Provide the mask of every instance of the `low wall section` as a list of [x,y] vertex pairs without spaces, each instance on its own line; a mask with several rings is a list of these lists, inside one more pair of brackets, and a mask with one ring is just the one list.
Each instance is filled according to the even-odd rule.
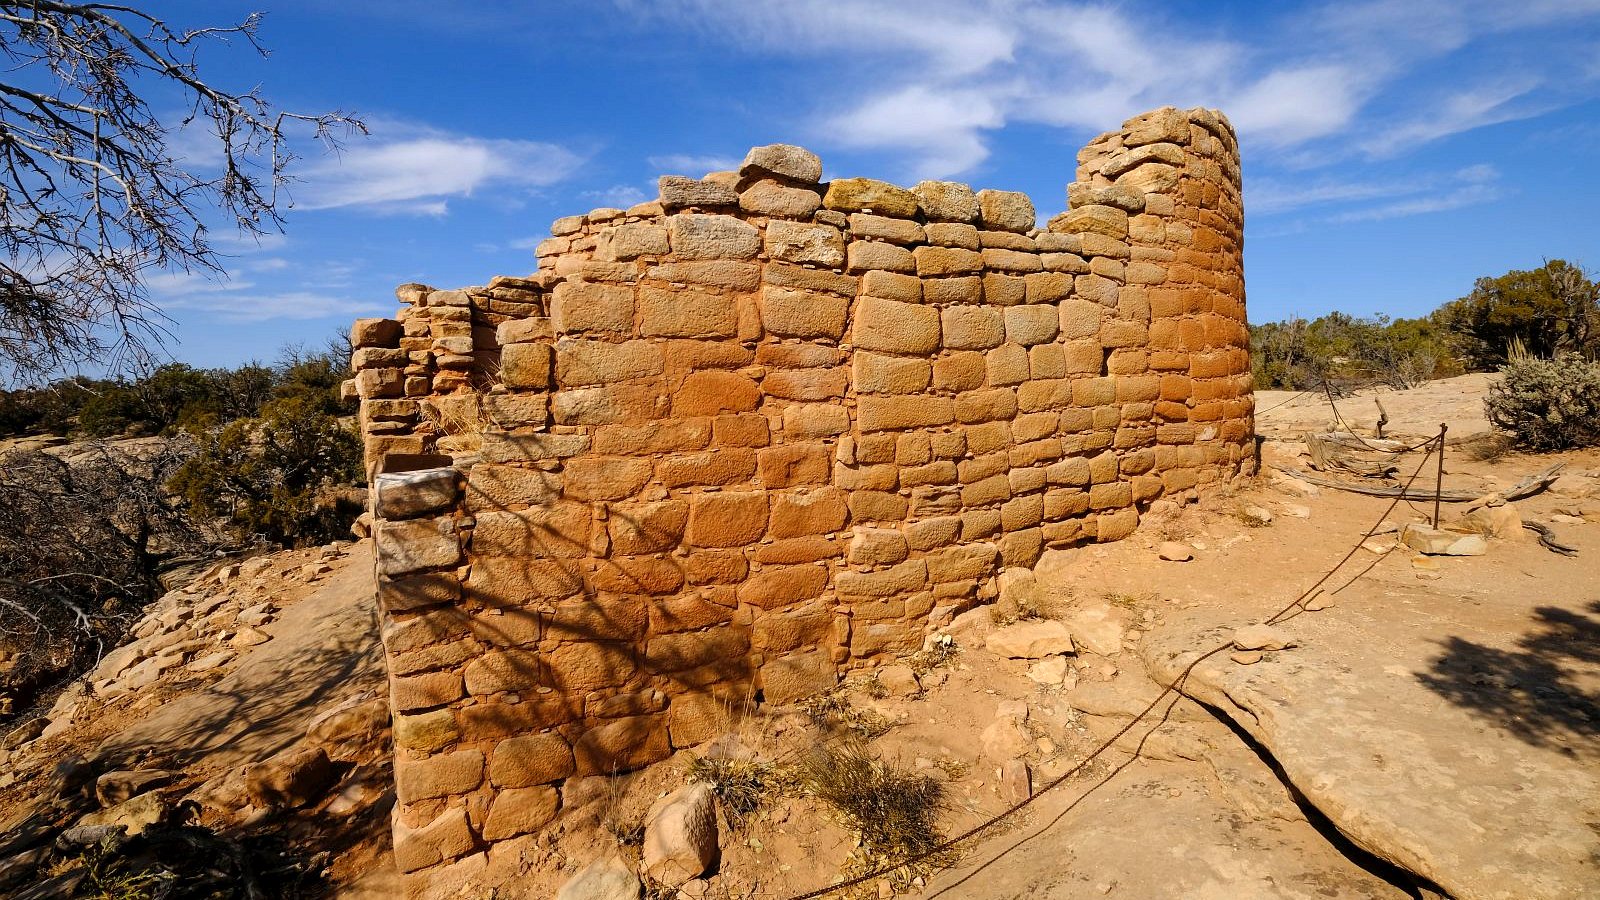
[[908,190],[861,178],[820,183],[821,161],[797,147],[756,148],[738,173],[662,180],[659,201],[555,221],[535,275],[453,292],[403,285],[399,318],[356,323],[355,382],[376,490],[378,584],[396,720],[396,857],[406,873],[472,869],[493,843],[538,829],[558,813],[563,779],[637,768],[717,735],[730,706],[755,700],[778,704],[831,688],[840,670],[912,651],[953,614],[991,597],[1001,567],[1033,565],[1043,548],[1125,537],[1157,497],[1184,499],[1251,466],[1253,427],[1241,257],[1242,216],[1235,135],[1217,112],[1165,108],[1135,118],[1082,151],[1068,209],[1041,231],[1025,195],[930,181]]

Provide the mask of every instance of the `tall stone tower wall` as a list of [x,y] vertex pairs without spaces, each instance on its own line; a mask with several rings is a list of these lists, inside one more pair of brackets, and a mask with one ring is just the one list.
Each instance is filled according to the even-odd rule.
[[781,703],[830,689],[844,667],[869,666],[913,650],[955,614],[993,597],[1001,568],[1033,565],[1044,548],[1127,537],[1156,498],[1184,499],[1252,467],[1253,412],[1245,320],[1239,166],[1234,131],[1216,111],[1161,109],[1134,118],[1080,152],[1068,209],[1041,230],[1025,195],[930,181],[909,190],[861,178],[823,183],[817,157],[785,145],[753,149],[740,172],[662,180],[660,200],[555,221],[535,275],[457,291],[403,285],[399,317],[356,323],[355,383],[375,490],[377,580],[391,679],[397,757],[396,860],[415,878],[482,865],[487,846],[544,827],[558,812],[563,779],[634,769],[716,736],[729,709],[753,702]]

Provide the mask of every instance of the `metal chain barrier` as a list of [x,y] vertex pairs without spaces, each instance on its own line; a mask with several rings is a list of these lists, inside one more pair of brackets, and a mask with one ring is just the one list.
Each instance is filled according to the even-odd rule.
[[[1204,652],[1186,665],[1174,681],[1112,736],[1100,743],[1076,764],[1029,796],[973,827],[933,847],[891,865],[886,865],[828,886],[786,898],[786,900],[813,900],[853,888],[948,852],[957,846],[997,826],[1080,773],[1144,720],[1166,699],[1181,694],[1180,687],[1202,662],[1233,647],[1230,641]],[[1430,457],[1437,451],[1441,456],[1440,469],[1441,474],[1445,429],[1442,424],[1440,434],[1410,449],[1428,448],[1428,452],[1405,484],[1401,495],[1394,498],[1378,519],[1337,563],[1290,603],[1266,619],[1264,624],[1274,625],[1305,612],[1307,603],[1322,592],[1322,588],[1355,556],[1364,542],[1372,538],[1425,468]],[[1333,592],[1338,593],[1369,572],[1391,552],[1392,547]],[[1095,789],[1105,784],[1109,778],[1091,787]],[[1436,507],[1440,487],[1436,485]],[[1157,722],[1151,733],[1163,723]]]

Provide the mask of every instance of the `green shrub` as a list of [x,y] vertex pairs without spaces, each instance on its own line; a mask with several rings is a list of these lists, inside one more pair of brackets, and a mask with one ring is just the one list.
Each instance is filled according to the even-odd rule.
[[341,491],[361,475],[361,443],[355,434],[323,410],[320,399],[303,395],[272,401],[263,407],[259,418],[244,418],[196,434],[197,452],[168,483],[169,489],[183,496],[197,514],[224,518],[241,538],[258,535],[284,546],[307,546],[341,537],[360,510]]
[[1573,354],[1562,354],[1553,359],[1530,358],[1514,361],[1502,367],[1503,381],[1491,387],[1485,402],[1487,417],[1492,425],[1508,433],[1515,444],[1531,451],[1553,451],[1600,444],[1600,363],[1589,362]]

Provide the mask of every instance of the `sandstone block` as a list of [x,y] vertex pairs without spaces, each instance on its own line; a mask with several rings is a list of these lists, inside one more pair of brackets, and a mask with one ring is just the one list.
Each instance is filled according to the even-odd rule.
[[589,436],[581,434],[518,434],[490,431],[485,431],[481,436],[481,453],[484,461],[492,463],[519,463],[570,457],[583,452],[589,447]]
[[879,571],[868,572],[840,571],[835,578],[835,585],[840,594],[861,597],[887,597],[921,590],[927,583],[927,562],[921,558],[904,562]]
[[776,219],[768,222],[765,235],[765,252],[772,258],[798,264],[814,264],[829,268],[840,266],[845,262],[845,248],[842,232],[828,225],[816,225]]
[[848,550],[847,559],[853,565],[883,565],[903,562],[909,554],[909,546],[905,536],[897,529],[857,527],[852,537]]
[[379,518],[388,519],[407,518],[441,511],[452,507],[461,496],[460,473],[451,468],[378,475],[375,481],[376,513]]
[[461,698],[464,694],[461,676],[453,672],[435,672],[409,676],[392,675],[390,682],[392,703],[397,711],[410,711],[445,705]]
[[351,354],[351,368],[357,370],[379,368],[397,368],[406,366],[409,361],[408,351],[401,349],[377,348],[358,348]]
[[947,277],[925,281],[923,285],[924,302],[931,304],[947,305],[952,304],[975,304],[983,301],[984,279],[976,275]]
[[931,367],[927,360],[910,357],[887,356],[859,350],[852,359],[853,380],[858,391],[873,393],[906,394],[918,392],[927,388],[930,380]]
[[677,546],[682,539],[690,511],[690,504],[687,500],[675,499],[649,503],[612,507],[607,523],[614,553],[633,554],[664,552]]
[[985,189],[978,192],[977,197],[980,209],[980,217],[983,227],[991,230],[1024,233],[1036,227],[1037,217],[1032,203],[1025,193]]
[[1189,118],[1184,111],[1168,106],[1130,118],[1122,126],[1124,146],[1133,147],[1159,142],[1186,143],[1190,135]]
[[956,415],[952,398],[933,396],[900,396],[896,397],[860,397],[858,403],[858,426],[862,432],[937,426],[951,423]]
[[575,767],[572,748],[560,734],[552,732],[522,735],[506,739],[495,745],[490,756],[489,778],[499,788],[516,788],[547,784],[565,778],[573,773]]
[[555,382],[564,387],[613,384],[620,381],[662,374],[664,365],[662,350],[658,344],[643,340],[633,340],[616,343],[591,340],[564,340],[555,346]]
[[946,347],[952,349],[986,349],[998,346],[1005,338],[1004,320],[1000,310],[984,306],[952,306],[941,310],[942,343]]
[[828,582],[828,569],[821,565],[790,565],[786,566],[766,566],[759,572],[752,573],[746,581],[737,587],[737,596],[740,602],[749,603],[763,609],[775,609],[815,598],[825,590]]
[[786,262],[770,260],[761,270],[761,281],[772,286],[837,294],[852,299],[857,292],[857,279],[853,276],[812,268],[806,268]]
[[820,444],[787,444],[782,446],[765,448],[759,451],[757,460],[759,481],[769,488],[778,488],[827,483],[831,473],[832,454],[827,446]]
[[847,178],[832,180],[824,197],[823,204],[826,208],[843,212],[868,212],[903,218],[914,218],[919,210],[916,194],[885,182],[864,178]]
[[708,452],[677,455],[661,460],[657,466],[657,476],[666,487],[673,488],[695,485],[727,485],[748,479],[755,472],[756,460],[754,451],[744,448],[726,448]]
[[454,521],[445,518],[399,521],[379,521],[375,535],[380,574],[391,578],[425,569],[456,565],[461,559],[460,544]]
[[784,538],[825,534],[841,529],[849,516],[844,492],[830,488],[803,493],[791,492],[778,495],[773,500],[771,512],[771,533],[774,538]]
[[393,738],[397,747],[426,752],[436,751],[459,739],[461,733],[453,710],[441,709],[415,715],[395,715],[393,727]]
[[850,429],[850,418],[848,409],[832,403],[797,403],[786,406],[783,411],[784,434],[787,439],[797,441],[813,440],[844,433]]
[[754,259],[760,251],[760,230],[735,217],[726,215],[680,213],[666,218],[671,250],[679,259]]
[[667,230],[661,226],[647,223],[630,223],[611,226],[601,231],[596,240],[594,259],[604,262],[630,261],[643,256],[657,256],[666,254],[669,250]]
[[969,223],[978,219],[980,212],[980,203],[976,194],[965,184],[942,181],[922,181],[912,190],[929,221]]
[[1099,542],[1107,542],[1121,539],[1130,535],[1136,530],[1139,518],[1138,511],[1130,507],[1118,510],[1116,512],[1100,514],[1096,520],[1097,525],[1096,538]]
[[982,272],[984,260],[980,252],[951,247],[921,246],[913,251],[917,274],[924,277],[968,274]]
[[395,863],[400,872],[407,873],[426,868],[465,854],[476,844],[464,806],[453,806],[446,809],[427,824],[419,828],[409,828],[397,819],[394,836],[394,849]]
[[[1123,173],[1115,178],[1115,184],[1146,194],[1164,194],[1172,191],[1178,186],[1181,174],[1179,169],[1173,166],[1157,163],[1146,163]],[[1147,196],[1147,208],[1151,205]]]
[[660,202],[664,210],[671,211],[689,207],[714,207],[731,206],[739,203],[739,195],[730,187],[714,181],[668,175],[659,177],[658,184]]
[[351,344],[353,348],[392,348],[397,346],[403,333],[403,326],[398,320],[379,318],[365,318],[354,321],[351,333]]
[[985,640],[985,648],[996,655],[1016,659],[1040,659],[1057,655],[1074,653],[1074,648],[1071,633],[1065,624],[1054,620],[1034,620],[1016,623],[991,632]]
[[848,270],[853,273],[861,273],[873,270],[882,270],[901,273],[913,273],[917,271],[915,258],[912,251],[898,245],[877,241],[858,240],[850,242],[848,249]]
[[688,529],[689,543],[701,547],[735,547],[753,543],[766,533],[769,514],[768,498],[764,492],[735,493],[718,492],[695,495],[692,500]]
[[498,841],[537,831],[555,819],[559,804],[559,794],[554,787],[513,788],[500,791],[493,800],[481,833],[485,841]]
[[402,803],[411,803],[415,801],[467,793],[477,788],[482,781],[485,767],[485,757],[479,749],[467,749],[444,754],[437,754],[422,760],[395,760],[396,797]]
[[383,369],[368,369],[357,372],[354,379],[357,395],[363,399],[400,397],[404,392],[404,378],[400,369],[387,368]]
[[722,338],[733,337],[738,334],[738,312],[734,297],[686,289],[671,290],[643,286],[639,297],[640,315],[639,333],[645,337]]
[[652,461],[645,459],[625,457],[581,456],[567,462],[563,470],[563,492],[569,498],[587,501],[613,501],[632,496],[649,481],[653,471]]
[[1004,313],[1006,340],[1025,346],[1031,346],[1052,341],[1058,333],[1060,312],[1055,308],[1045,305],[1030,305],[1007,308]]
[[781,705],[831,690],[837,681],[837,669],[825,652],[809,651],[769,660],[760,669],[765,701],[774,705]]
[[990,270],[1019,273],[1036,273],[1041,271],[1043,267],[1041,260],[1037,253],[997,248],[986,248],[980,252],[984,266]]
[[771,372],[762,382],[762,390],[769,395],[785,399],[805,401],[819,401],[843,397],[847,386],[847,369],[840,367],[827,369],[810,369]]
[[810,184],[819,183],[822,173],[822,163],[817,155],[801,147],[785,144],[773,144],[752,148],[747,154],[739,170],[740,175],[748,177],[766,174],[777,175],[790,180]]
[[976,352],[956,352],[941,357],[935,360],[932,366],[932,384],[936,389],[954,391],[966,391],[983,386],[986,375],[986,359],[984,354]]
[[609,775],[634,770],[666,758],[671,752],[665,716],[636,716],[614,720],[587,730],[575,743],[573,750],[579,775]]
[[1129,216],[1125,210],[1105,205],[1088,205],[1075,208],[1064,214],[1060,225],[1068,231],[1078,233],[1093,233],[1119,240],[1127,239],[1129,231]]
[[763,289],[759,302],[762,325],[770,333],[784,337],[840,339],[843,335],[850,301],[836,295],[778,288],[769,286]]
[[690,373],[672,399],[672,415],[683,418],[747,412],[755,409],[760,400],[761,389],[752,379],[740,373],[716,370],[703,370]]
[[563,281],[556,286],[552,294],[551,311],[551,323],[556,331],[562,334],[586,332],[602,332],[627,335],[633,331],[634,295],[632,286],[594,283],[579,281]]
[[864,297],[858,301],[852,335],[855,345],[863,349],[906,354],[929,354],[940,347],[940,311],[928,306]]
[[335,773],[330,759],[321,747],[287,749],[261,762],[250,765],[244,770],[245,792],[255,806],[266,809],[294,809],[321,799],[326,790],[335,781]]
[[849,230],[852,237],[858,239],[878,240],[898,244],[915,244],[924,242],[925,235],[922,227],[915,222],[864,213],[854,213],[849,216]]
[[790,219],[808,219],[820,208],[821,198],[815,189],[792,187],[773,179],[761,179],[747,186],[738,196],[738,203],[742,211],[750,214]]

